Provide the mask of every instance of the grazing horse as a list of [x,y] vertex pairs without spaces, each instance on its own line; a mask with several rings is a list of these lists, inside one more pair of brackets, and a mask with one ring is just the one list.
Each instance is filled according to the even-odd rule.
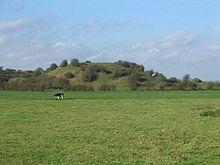
[[58,97],[56,98],[58,99],[64,99],[64,94],[62,93],[57,93],[53,95]]

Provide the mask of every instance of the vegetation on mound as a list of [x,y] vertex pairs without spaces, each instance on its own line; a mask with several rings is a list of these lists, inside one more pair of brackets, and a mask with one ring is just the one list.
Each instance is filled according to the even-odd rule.
[[188,74],[184,75],[181,80],[174,77],[168,78],[163,74],[152,70],[146,70],[143,65],[139,65],[135,63],[120,60],[116,62],[112,63],[93,63],[89,61],[83,62],[79,62],[79,59],[73,58],[69,65],[67,60],[63,60],[59,66],[53,62],[48,69],[44,69],[40,67],[35,70],[36,71],[25,70],[3,69],[3,67],[0,67],[0,90],[11,90],[48,91],[58,89],[69,91],[90,91],[99,90],[103,91],[122,90],[207,90],[220,89],[220,82],[204,82],[198,78],[191,79]]

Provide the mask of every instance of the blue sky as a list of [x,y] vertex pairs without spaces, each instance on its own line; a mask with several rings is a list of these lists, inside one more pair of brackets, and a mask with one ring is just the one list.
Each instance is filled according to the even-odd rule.
[[38,67],[48,68],[50,64],[54,62],[58,64],[65,59],[69,60],[73,58],[77,58],[81,61],[89,60],[96,62],[114,62],[118,60],[125,60],[144,65],[147,70],[152,69],[163,73],[168,77],[175,77],[182,78],[184,74],[189,74],[193,77],[198,77],[204,80],[220,80],[220,0],[61,0],[0,0],[0,65],[6,68],[25,69],[35,69]]

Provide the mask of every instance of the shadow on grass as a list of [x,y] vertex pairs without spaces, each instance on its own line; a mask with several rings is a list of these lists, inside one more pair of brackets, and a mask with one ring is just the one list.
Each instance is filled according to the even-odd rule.
[[[62,99],[52,98],[35,98],[31,100],[51,100],[58,101],[63,100],[61,101],[68,100],[104,100],[111,99],[109,100],[114,99],[119,99],[117,98],[66,98]],[[123,99],[130,99],[128,98],[120,98]]]
[[219,110],[211,111],[207,111],[200,113],[200,116],[205,117],[220,117],[220,108]]

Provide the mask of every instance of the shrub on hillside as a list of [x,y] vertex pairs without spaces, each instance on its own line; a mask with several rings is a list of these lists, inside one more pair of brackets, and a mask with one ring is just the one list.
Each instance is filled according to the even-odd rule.
[[33,75],[37,77],[38,76],[42,75],[44,72],[43,68],[40,67],[36,69],[33,73]]
[[70,84],[68,79],[62,78],[56,78],[54,79],[53,88],[58,89],[60,89],[67,88],[69,85]]
[[60,63],[60,67],[65,67],[69,64],[68,63],[66,59],[64,60]]
[[71,59],[71,65],[74,67],[79,67],[80,65],[79,60],[75,58]]
[[100,86],[99,89],[99,90],[104,91],[113,91],[117,88],[116,87],[115,85],[108,85],[104,84]]
[[65,77],[69,79],[73,78],[74,77],[76,76],[72,73],[70,72],[68,72],[64,74]]
[[94,88],[92,86],[82,85],[75,85],[71,86],[67,86],[69,87],[65,89],[67,90],[70,91],[94,91]]
[[113,74],[112,72],[114,78],[118,78],[131,75],[132,70],[131,69],[127,69],[119,67],[117,67],[113,70]]
[[58,67],[56,63],[52,63],[49,68],[46,69],[46,72],[49,72],[54,70]]
[[207,89],[209,90],[213,90],[214,88],[214,82],[208,82],[207,85]]
[[84,82],[91,82],[96,80],[97,78],[97,73],[96,68],[92,65],[90,66],[88,66],[85,70],[82,75],[82,78]]

